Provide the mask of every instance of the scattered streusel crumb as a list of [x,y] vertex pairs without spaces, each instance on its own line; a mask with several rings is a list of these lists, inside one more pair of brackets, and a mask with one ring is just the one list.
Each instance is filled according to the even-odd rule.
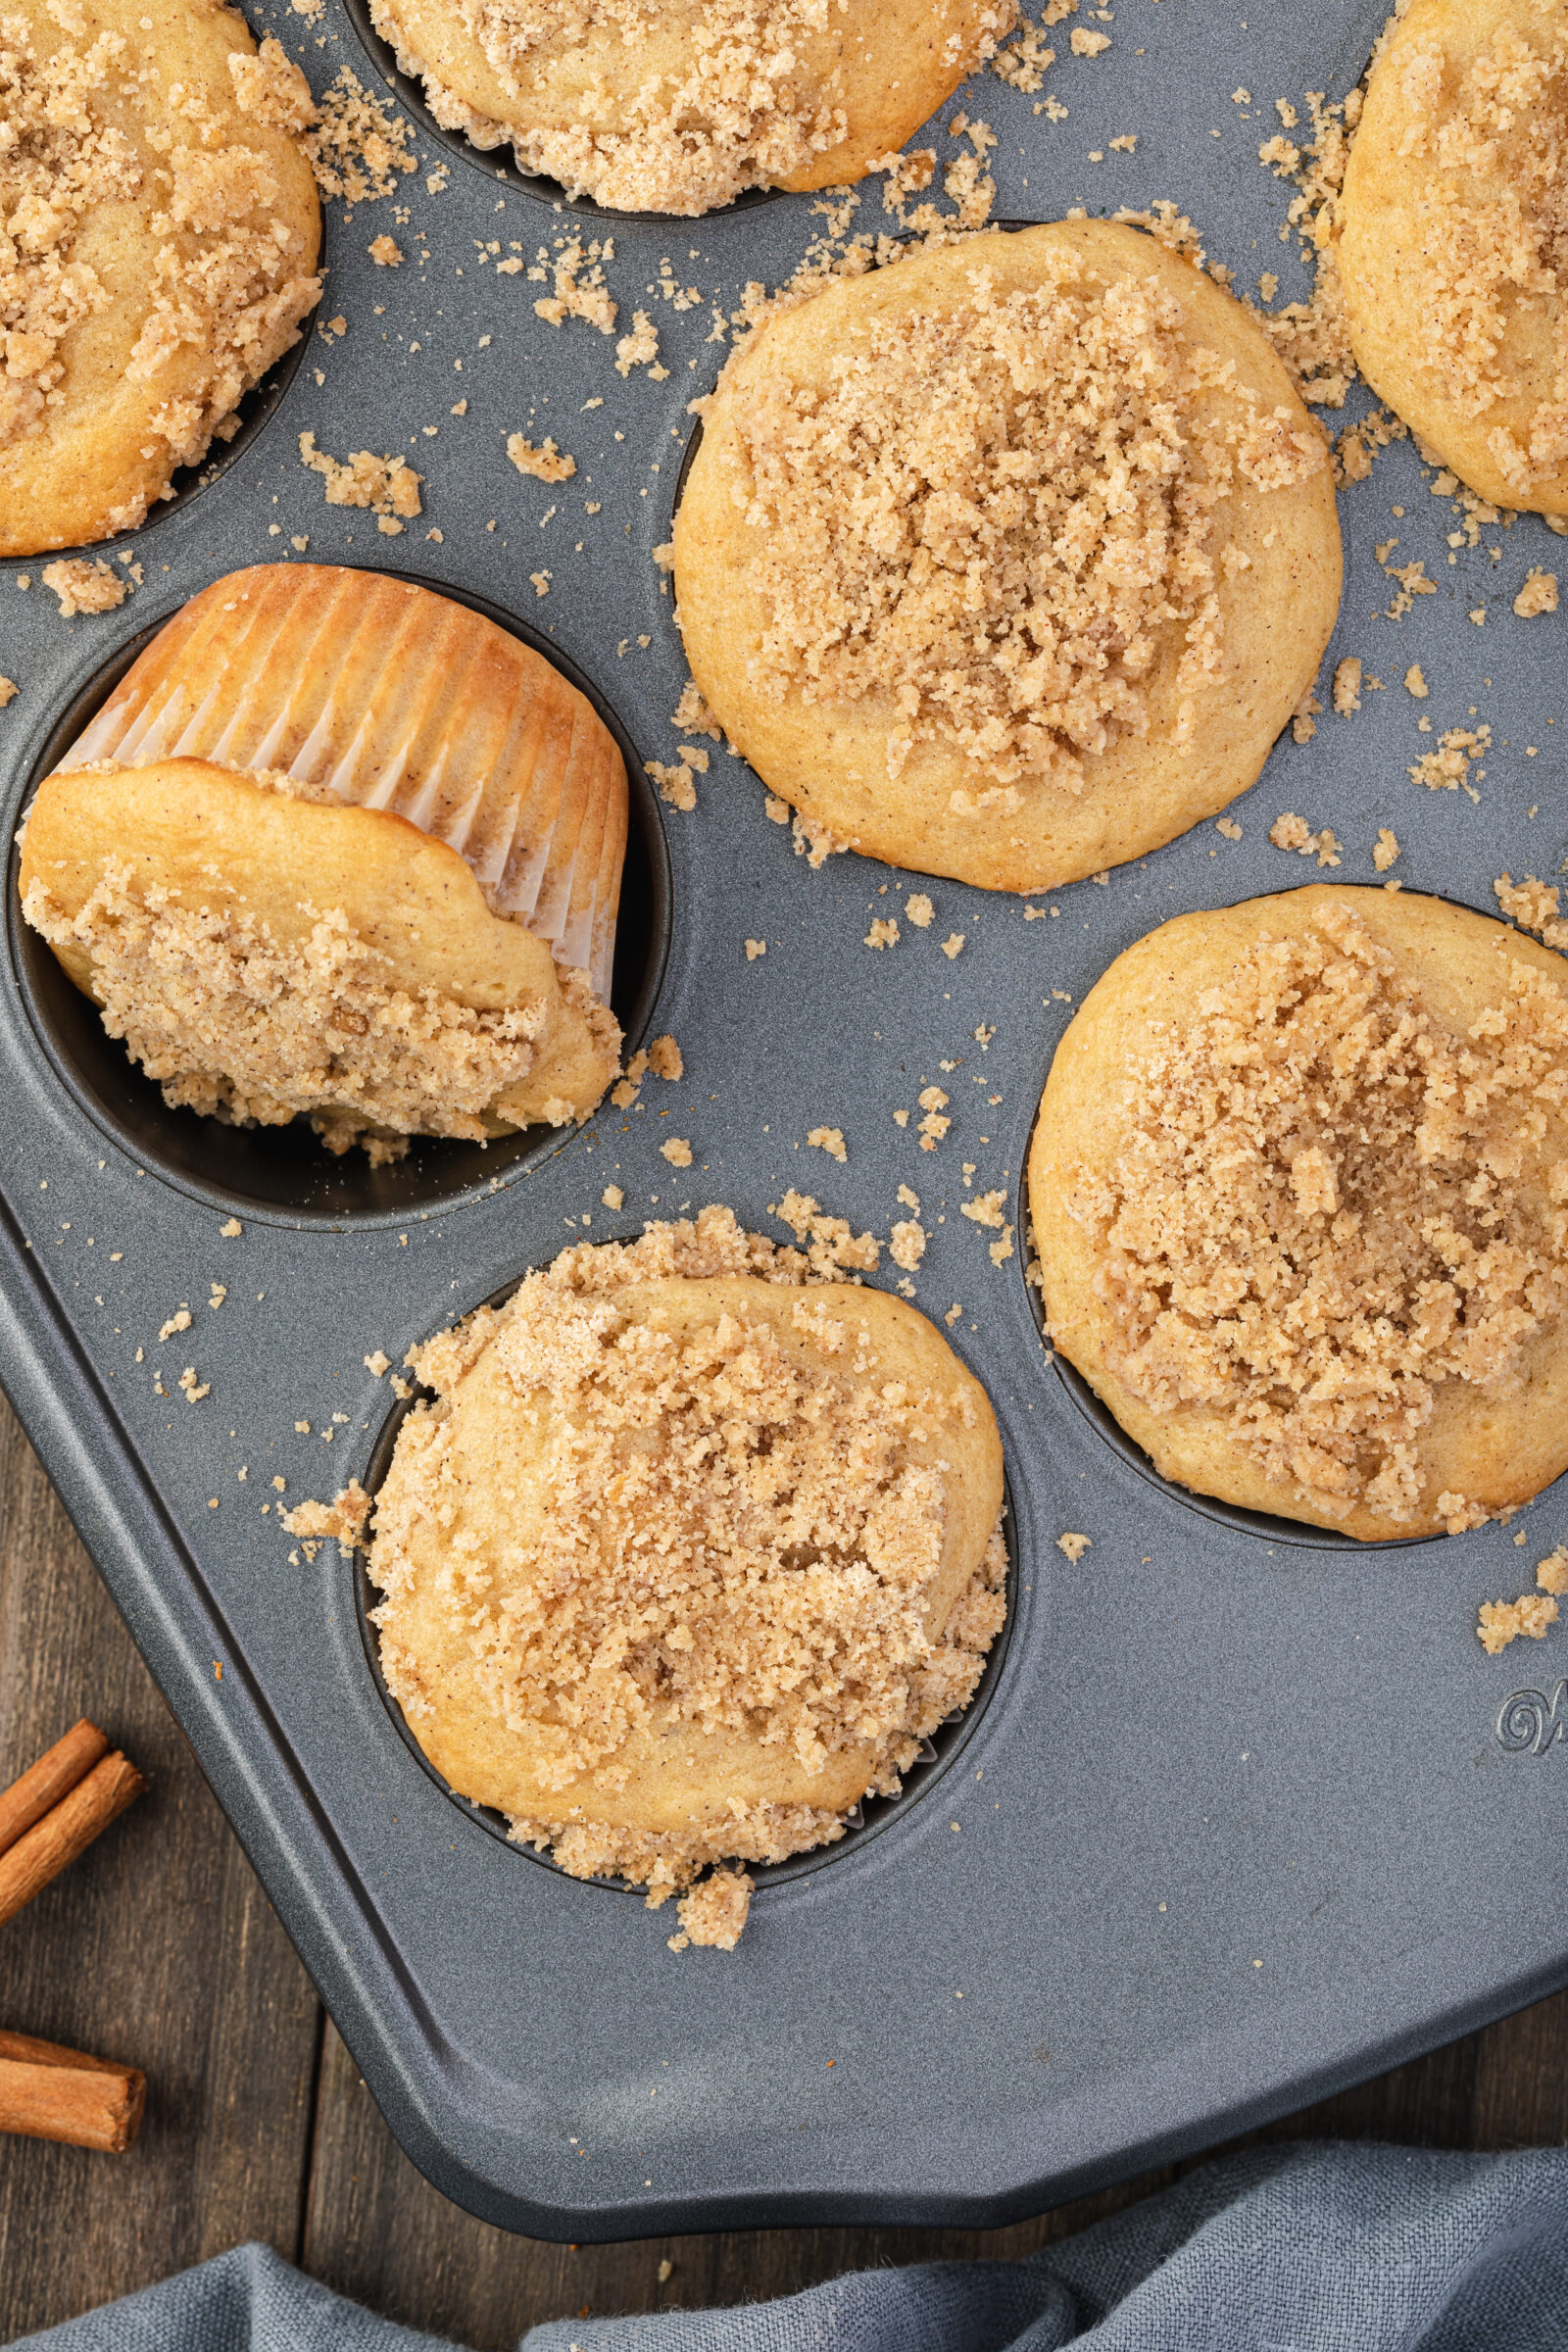
[[1334,674],[1332,694],[1334,710],[1341,715],[1348,715],[1358,711],[1361,706],[1362,662],[1356,657],[1347,657],[1337,664]]
[[847,1162],[847,1151],[842,1131],[836,1127],[818,1126],[809,1131],[807,1138],[808,1146],[821,1150],[840,1163]]
[[1388,828],[1380,828],[1372,855],[1375,869],[1384,873],[1394,865],[1400,854],[1400,846],[1394,832]]
[[20,690],[15,681],[0,675],[0,709],[4,709],[17,695]]
[[612,1184],[606,1187],[601,1196],[602,1204],[613,1212],[618,1212],[624,1204],[624,1196],[622,1188]]
[[897,920],[890,918],[874,918],[862,943],[869,948],[880,951],[898,943],[901,935]]
[[576,472],[576,461],[571,455],[560,452],[554,439],[547,437],[537,450],[521,433],[512,433],[507,440],[507,454],[519,472],[548,483],[554,483],[571,478]]
[[715,1947],[726,1951],[733,1950],[747,1923],[754,1882],[747,1872],[718,1869],[676,1902],[681,1924],[681,1933],[666,1939],[669,1949],[679,1951],[694,1945]]
[[239,1238],[243,1232],[243,1226],[237,1217],[231,1217],[219,1229],[222,1238]]
[[383,232],[371,241],[367,248],[368,255],[379,268],[395,268],[403,263],[405,256],[391,235]]
[[748,938],[745,942],[745,951],[748,961],[754,961],[766,954],[766,941]]
[[1228,817],[1221,817],[1215,821],[1215,828],[1226,840],[1235,841],[1243,838],[1244,829],[1240,822]]
[[942,944],[942,952],[951,960],[956,959],[965,945],[965,935],[953,932]]
[[890,1254],[895,1264],[906,1273],[913,1273],[922,1261],[928,1236],[916,1217],[893,1223],[891,1231]]
[[1528,618],[1558,611],[1558,582],[1555,574],[1533,567],[1513,602],[1512,610],[1517,616]]
[[1560,1596],[1568,1592],[1568,1548],[1558,1545],[1536,1565],[1536,1582],[1539,1589],[1552,1595]]
[[1056,1545],[1071,1563],[1077,1564],[1091,1545],[1093,1539],[1082,1533],[1067,1531],[1057,1537]]
[[905,912],[911,925],[922,930],[930,926],[934,917],[934,905],[927,893],[911,893],[906,901]]
[[[378,458],[367,449],[354,453],[342,464],[317,448],[314,432],[307,430],[299,435],[299,455],[304,466],[324,477],[326,503],[332,506],[373,510],[384,521],[394,517],[413,518],[421,513],[420,490],[423,477],[410,467],[402,455]],[[400,519],[389,528],[387,536],[402,530],[403,524]]]
[[999,1189],[960,1202],[960,1213],[972,1222],[999,1231],[1004,1223],[1003,1206],[1005,1195]]
[[1341,862],[1340,851],[1342,846],[1328,826],[1314,834],[1299,815],[1288,811],[1281,814],[1270,829],[1269,838],[1272,844],[1283,851],[1316,857],[1319,869],[1338,866]]
[[95,614],[118,609],[129,591],[128,582],[100,558],[90,562],[80,558],[57,561],[46,565],[41,572],[42,584],[57,594],[61,617],[69,618],[81,614]]
[[1520,1636],[1536,1640],[1543,1640],[1559,1613],[1557,1599],[1527,1592],[1513,1602],[1491,1602],[1480,1604],[1477,1636],[1488,1654],[1496,1655]]
[[670,1136],[659,1147],[661,1153],[672,1166],[684,1168],[692,1165],[693,1155],[689,1140],[676,1136]]
[[1427,699],[1430,691],[1419,663],[1412,663],[1405,672],[1403,683],[1408,693],[1414,698],[1420,700]]
[[303,1501],[289,1511],[278,1513],[285,1532],[298,1538],[335,1539],[346,1555],[364,1543],[365,1532],[373,1504],[356,1478],[337,1494],[329,1506],[312,1498]]

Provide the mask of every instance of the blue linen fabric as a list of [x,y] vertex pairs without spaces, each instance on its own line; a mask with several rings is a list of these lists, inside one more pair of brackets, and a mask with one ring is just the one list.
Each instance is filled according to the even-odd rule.
[[[1054,2352],[1069,2344],[1078,2352],[1568,2352],[1568,2151],[1533,2150],[1487,2156],[1361,2145],[1298,2143],[1254,2148],[1198,2170],[1175,2186],[1036,2256],[1015,2262],[955,2262],[853,2274],[787,2299],[721,2310],[544,2324],[523,2337],[523,2352]],[[49,2332],[22,2339],[16,2352],[439,2352],[440,2340],[372,2317],[253,2244]]]

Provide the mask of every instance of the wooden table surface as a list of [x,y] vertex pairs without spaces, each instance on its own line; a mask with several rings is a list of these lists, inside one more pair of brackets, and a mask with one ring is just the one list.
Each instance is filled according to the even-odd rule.
[[[1174,2168],[999,2232],[821,2228],[570,2248],[512,2236],[469,2218],[422,2180],[388,2132],[19,1428],[0,1401],[0,1787],[87,1713],[143,1768],[151,1789],[93,1848],[0,1934],[0,2025],[142,2066],[151,2087],[139,2143],[120,2158],[0,2136],[0,2343],[43,2328],[250,2239],[262,2240],[332,2286],[392,2317],[489,2352],[543,2319],[722,2303],[789,2292],[850,2269],[944,2256],[1022,2255],[1165,2183]],[[1274,2127],[1268,2137],[1331,2133],[1474,2149],[1568,2140],[1568,1993]]]

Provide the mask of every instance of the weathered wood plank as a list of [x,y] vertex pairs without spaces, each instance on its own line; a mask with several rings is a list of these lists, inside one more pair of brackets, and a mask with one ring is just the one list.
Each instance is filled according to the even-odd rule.
[[0,1786],[10,1780],[83,1713],[90,1714],[146,1774],[149,1789],[76,1863],[0,1932],[0,2024],[142,2068],[150,2080],[148,2113],[136,2147],[121,2158],[0,2135],[0,2341],[43,2328],[253,2236],[296,2259],[320,2009],[308,1980],[22,1433],[0,1400]]

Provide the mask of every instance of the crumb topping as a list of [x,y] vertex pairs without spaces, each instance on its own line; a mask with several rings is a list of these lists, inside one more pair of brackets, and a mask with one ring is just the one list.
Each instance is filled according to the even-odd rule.
[[[103,281],[76,250],[84,222],[105,206],[137,205],[159,243],[148,274],[146,315],[124,368],[130,379],[153,380],[176,354],[182,354],[181,390],[157,409],[149,429],[170,447],[170,467],[195,462],[243,393],[297,337],[298,323],[319,296],[319,280],[305,270],[302,231],[282,215],[281,193],[266,153],[239,138],[233,115],[213,110],[199,92],[160,91],[156,77],[137,74],[123,35],[104,30],[89,40],[78,12],[54,8],[63,37],[48,51],[23,15],[0,16],[0,451],[36,436],[68,399],[66,337],[108,299]],[[242,115],[261,87],[296,73],[270,38],[259,57],[233,58],[235,102]],[[112,529],[131,528],[145,517],[146,498],[113,516]]]
[[[398,986],[392,961],[355,933],[341,910],[321,909],[303,945],[281,946],[248,910],[187,906],[156,884],[139,893],[127,866],[113,864],[72,920],[36,879],[23,904],[25,917],[53,946],[86,952],[105,1027],[161,1087],[167,1102],[240,1124],[279,1125],[307,1112],[328,1150],[340,1153],[359,1143],[376,1163],[401,1156],[416,1132],[480,1141],[491,1131],[484,1114],[528,1077],[549,1015],[544,1004],[480,1011],[428,989],[414,997]],[[614,1062],[614,1051],[585,976],[562,970],[557,975]],[[564,1125],[579,1112],[563,1102],[552,1123]]]
[[[794,178],[848,134],[844,111],[830,103],[811,61],[832,26],[832,0],[691,0],[689,44],[676,71],[648,74],[609,102],[606,69],[619,50],[634,58],[665,14],[654,0],[460,0],[463,19],[516,112],[504,125],[477,114],[400,42],[395,6],[371,0],[378,28],[399,44],[400,63],[422,74],[436,119],[489,148],[511,139],[520,168],[557,178],[574,199],[585,194],[613,209],[695,215],[725,204],[744,189]],[[997,0],[951,62],[965,72],[989,56],[1016,18],[1011,0]],[[530,102],[547,108],[555,89],[577,86],[586,72],[597,105],[579,106],[575,122],[559,125],[527,121]]]
[[[752,571],[767,612],[758,672],[773,697],[827,702],[883,698],[902,717],[889,736],[888,772],[896,781],[917,743],[937,738],[959,746],[992,786],[1083,789],[1085,760],[1149,727],[1149,682],[1164,660],[1176,668],[1176,740],[1192,735],[1198,700],[1225,677],[1219,510],[1241,486],[1266,491],[1301,483],[1328,463],[1320,435],[1235,384],[1233,365],[1187,339],[1180,305],[1154,278],[1094,284],[1071,250],[1044,255],[1047,285],[999,293],[986,267],[975,266],[969,302],[954,314],[914,311],[875,323],[864,352],[837,358],[825,391],[760,373],[736,385],[732,410],[751,469],[749,517],[765,535]],[[1222,391],[1243,415],[1214,422],[1215,396]]]
[[[527,1443],[528,1557],[509,1567],[506,1546],[525,1498],[500,1462],[482,1525],[443,1557],[452,1624],[499,1719],[532,1733],[544,1747],[546,1785],[566,1792],[582,1772],[612,1767],[634,1731],[658,1720],[741,1733],[788,1751],[810,1779],[843,1750],[865,1745],[875,1758],[869,1786],[892,1791],[931,1728],[969,1699],[1004,1612],[1005,1546],[994,1534],[981,1568],[936,1635],[927,1621],[949,1515],[949,1472],[931,1444],[972,1400],[890,1376],[868,1348],[845,1295],[816,1289],[800,1254],[744,1232],[728,1209],[713,1206],[689,1223],[651,1225],[637,1244],[576,1245],[524,1282],[502,1309],[483,1309],[408,1358],[434,1396],[406,1420],[377,1508],[370,1571],[386,1596],[375,1612],[389,1687],[416,1724],[432,1702],[401,1631],[420,1525],[450,1525],[462,1489],[453,1437],[469,1372],[489,1357]],[[615,1867],[666,1893],[710,1860],[789,1851],[842,1833],[832,1812],[760,1807],[794,1820],[738,1819],[716,1850],[711,1836],[637,1835],[571,1820],[565,1804],[557,1823],[517,1822],[514,1834],[550,1844],[568,1870]],[[785,1325],[726,1301],[693,1318],[680,1298],[633,1287],[740,1273],[796,1294]]]
[[[1449,1033],[1352,911],[1327,906],[1300,940],[1263,940],[1239,959],[1228,987],[1206,990],[1192,1020],[1165,1031],[1133,1081],[1133,1122],[1114,1165],[1102,1177],[1081,1171],[1071,1212],[1100,1234],[1098,1293],[1109,1313],[1112,1370],[1155,1413],[1196,1404],[1220,1415],[1228,1437],[1279,1483],[1297,1482],[1330,1517],[1360,1503],[1395,1528],[1413,1517],[1424,1487],[1419,1443],[1444,1381],[1500,1390],[1515,1380],[1525,1344],[1559,1321],[1568,1302],[1568,1157],[1560,1157],[1568,1097],[1568,993],[1519,962],[1498,971],[1498,1002],[1460,1035]],[[1438,1498],[1450,1524],[1476,1524],[1474,1508],[1452,1494]]]

